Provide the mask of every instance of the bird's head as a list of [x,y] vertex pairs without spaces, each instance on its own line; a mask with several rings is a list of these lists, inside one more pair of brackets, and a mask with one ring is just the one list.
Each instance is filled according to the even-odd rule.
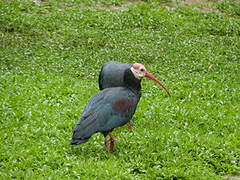
[[131,67],[131,69],[130,67],[131,71],[133,74],[135,78],[140,80],[144,77],[150,78],[151,79],[156,82],[167,92],[170,97],[171,95],[170,91],[166,88],[164,84],[156,78],[150,73],[147,71],[143,64],[138,63],[134,63]]
[[145,77],[145,75],[147,72],[145,67],[143,67],[145,66],[139,63],[135,63],[131,66],[131,70],[132,72],[135,77],[136,78],[140,80],[144,77]]

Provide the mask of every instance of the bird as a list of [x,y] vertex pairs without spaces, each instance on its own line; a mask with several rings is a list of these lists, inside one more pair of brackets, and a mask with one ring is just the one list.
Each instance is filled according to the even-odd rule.
[[[123,80],[125,70],[132,67],[133,64],[117,62],[115,61],[108,61],[110,62],[106,62],[102,67],[99,74],[98,81],[99,89],[102,90],[106,88],[116,87],[120,87],[124,85],[124,78]],[[129,131],[132,132],[133,123],[130,121],[129,120],[128,127]],[[166,89],[165,89],[169,96],[171,96],[170,92]],[[165,86],[162,84],[161,86],[164,88]],[[138,97],[141,98],[141,95]]]
[[93,96],[85,107],[81,116],[73,131],[71,143],[72,145],[76,145],[80,144],[85,143],[89,140],[92,135],[96,133],[102,133],[104,137],[104,144],[106,151],[111,152],[115,152],[115,145],[116,137],[111,132],[116,128],[122,126],[129,122],[132,118],[136,110],[141,94],[141,82],[142,78],[146,77],[151,79],[156,82],[162,86],[162,83],[158,80],[151,74],[147,71],[143,64],[135,63],[125,70],[124,69],[123,78],[123,83],[121,87],[114,87],[106,88],[101,91],[97,93]]

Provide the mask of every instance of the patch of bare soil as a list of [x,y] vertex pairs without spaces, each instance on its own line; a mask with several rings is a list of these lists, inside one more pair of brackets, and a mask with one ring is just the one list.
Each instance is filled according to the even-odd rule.
[[224,178],[227,180],[240,180],[240,176],[225,176]]
[[175,1],[176,2],[172,1],[173,4],[176,4],[174,5],[179,7],[190,6],[195,6],[194,9],[205,13],[212,12],[216,12],[221,13],[219,12],[215,9],[211,8],[210,8],[209,4],[210,5],[215,2],[207,0],[186,0],[184,1],[179,2]]
[[96,8],[104,10],[116,10],[123,11],[128,10],[128,8],[120,6],[108,6],[101,4],[102,5],[97,5]]
[[189,5],[199,3],[205,3],[208,1],[204,0],[185,0],[187,1],[182,1],[178,4],[183,5]]
[[97,5],[96,8],[104,10],[114,10],[125,11],[129,9],[128,6],[134,5],[139,3],[143,1],[139,0],[133,0],[135,1],[131,0],[133,1],[129,0],[125,0],[127,1],[124,1],[124,6],[117,6],[111,5],[113,6],[107,6],[103,4]]

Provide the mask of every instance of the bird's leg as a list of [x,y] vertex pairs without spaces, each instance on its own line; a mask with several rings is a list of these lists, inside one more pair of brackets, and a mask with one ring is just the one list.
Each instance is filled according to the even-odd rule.
[[129,121],[128,125],[128,129],[131,133],[133,130],[133,123],[130,121]]
[[104,135],[104,144],[106,151],[110,152],[109,151],[109,149],[110,143],[109,145],[108,134],[110,133],[106,132],[101,133]]
[[115,147],[114,144],[115,146],[116,137],[112,135],[111,131],[108,135],[110,136],[109,142],[110,140],[109,152],[114,152],[115,151]]
[[[114,152],[115,150],[114,144],[116,140],[115,136],[113,136],[111,132],[107,133],[103,133],[104,137],[105,137],[104,142],[105,148],[107,152]],[[109,135],[109,139],[108,137]]]
[[108,139],[108,135],[106,135],[104,141],[105,148],[107,152],[110,152],[110,144]]

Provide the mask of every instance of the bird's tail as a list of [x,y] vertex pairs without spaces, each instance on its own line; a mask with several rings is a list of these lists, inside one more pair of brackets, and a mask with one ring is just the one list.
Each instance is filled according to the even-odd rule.
[[84,143],[88,141],[90,139],[88,138],[84,139],[72,139],[71,142],[72,145],[76,145]]
[[76,145],[84,143],[88,141],[91,136],[89,136],[86,134],[84,132],[79,124],[77,124],[77,126],[73,129],[73,133],[71,143],[72,145]]

